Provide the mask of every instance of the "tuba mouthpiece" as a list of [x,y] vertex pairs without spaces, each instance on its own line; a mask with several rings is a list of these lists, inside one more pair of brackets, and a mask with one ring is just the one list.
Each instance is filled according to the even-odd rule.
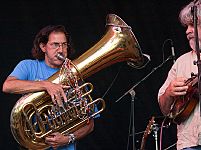
[[56,57],[60,60],[65,61],[65,57],[60,53],[57,53]]

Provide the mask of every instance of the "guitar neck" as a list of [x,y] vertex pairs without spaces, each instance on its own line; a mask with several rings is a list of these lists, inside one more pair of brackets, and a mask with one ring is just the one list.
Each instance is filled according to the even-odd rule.
[[155,121],[154,122],[155,117],[153,116],[149,121],[149,122],[144,133],[142,138],[140,150],[144,150],[145,148],[146,141],[148,136],[151,132],[152,131],[152,127]]
[[146,138],[143,137],[141,143],[141,145],[140,150],[144,150],[145,148]]

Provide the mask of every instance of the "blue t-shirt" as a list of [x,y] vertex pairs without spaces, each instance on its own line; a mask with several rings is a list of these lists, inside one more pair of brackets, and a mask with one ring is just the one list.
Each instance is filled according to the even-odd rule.
[[19,79],[22,80],[30,80],[34,81],[39,80],[45,80],[49,78],[51,76],[60,69],[58,68],[52,68],[47,65],[44,60],[42,61],[37,60],[33,60],[27,59],[28,60],[23,60],[17,64],[13,71],[10,75],[10,76],[14,76]]
[[[58,68],[52,68],[47,65],[43,59],[43,61],[27,59],[28,60],[23,60],[20,62],[18,64],[14,69],[10,75],[8,76],[13,76],[17,78],[17,79],[24,80],[30,80],[34,81],[39,80],[45,80],[47,79],[59,70]],[[57,149],[59,150],[75,150],[75,144],[70,144],[67,146],[62,146]],[[53,148],[49,148],[48,150],[53,150]]]

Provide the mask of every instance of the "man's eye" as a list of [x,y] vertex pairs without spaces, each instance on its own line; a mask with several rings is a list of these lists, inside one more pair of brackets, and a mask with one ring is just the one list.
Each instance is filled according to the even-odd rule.
[[54,43],[53,45],[56,47],[60,46],[59,45],[59,43]]

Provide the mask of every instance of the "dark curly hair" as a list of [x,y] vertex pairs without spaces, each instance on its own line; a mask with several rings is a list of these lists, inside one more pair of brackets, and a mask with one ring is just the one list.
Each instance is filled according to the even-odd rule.
[[68,44],[67,53],[68,51],[68,56],[71,55],[73,50],[72,51],[71,40],[69,34],[66,30],[64,26],[60,25],[51,25],[47,26],[43,28],[39,31],[35,37],[35,38],[33,42],[32,54],[33,58],[37,59],[42,60],[46,57],[45,56],[44,52],[40,49],[40,45],[41,43],[46,44],[47,44],[49,37],[49,35],[53,32],[61,32],[65,34]]

